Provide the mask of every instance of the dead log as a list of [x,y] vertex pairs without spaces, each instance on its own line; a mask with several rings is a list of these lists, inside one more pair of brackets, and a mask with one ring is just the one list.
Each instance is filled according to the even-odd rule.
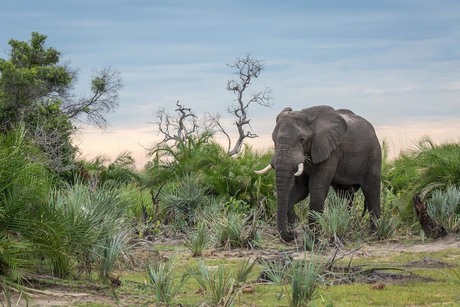
[[413,198],[414,205],[417,216],[424,232],[426,237],[432,238],[436,239],[447,235],[446,229],[442,226],[437,224],[429,215],[427,211],[427,205],[421,199],[419,195],[415,195]]

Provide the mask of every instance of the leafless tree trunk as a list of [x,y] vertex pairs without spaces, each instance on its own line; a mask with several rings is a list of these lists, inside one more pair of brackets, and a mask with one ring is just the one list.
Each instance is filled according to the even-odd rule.
[[227,134],[222,130],[229,140],[228,154],[233,155],[237,154],[241,149],[243,142],[246,138],[256,138],[257,135],[245,129],[245,125],[250,127],[250,120],[248,116],[248,110],[251,104],[255,103],[266,107],[271,106],[271,90],[266,87],[263,91],[255,92],[249,95],[248,99],[245,99],[245,94],[253,79],[257,79],[264,68],[263,62],[251,57],[248,53],[244,58],[239,58],[232,64],[228,64],[229,68],[236,70],[237,79],[229,80],[227,84],[227,90],[234,93],[236,97],[235,102],[228,107],[228,112],[236,117],[235,125],[236,124],[239,136],[232,149],[231,146],[231,141],[228,134]]

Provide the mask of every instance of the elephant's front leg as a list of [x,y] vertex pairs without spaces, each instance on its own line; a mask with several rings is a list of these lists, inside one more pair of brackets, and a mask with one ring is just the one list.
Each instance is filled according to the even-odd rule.
[[294,205],[308,197],[309,193],[309,177],[307,174],[303,174],[300,176],[295,176],[291,184],[289,196],[288,209],[287,213],[288,223],[290,226],[294,225],[297,219],[294,208]]
[[[337,166],[338,160],[336,156],[331,156],[331,158],[317,165],[313,171],[310,177],[309,187],[310,191],[310,211],[323,212],[324,207],[324,203],[335,172]],[[315,221],[312,215],[310,215],[309,220],[309,224],[312,225],[316,222]]]

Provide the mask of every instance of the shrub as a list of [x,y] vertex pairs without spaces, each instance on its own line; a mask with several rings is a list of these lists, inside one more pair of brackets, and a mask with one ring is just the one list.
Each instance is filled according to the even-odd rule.
[[312,211],[311,214],[320,228],[323,235],[332,242],[339,241],[349,233],[353,216],[352,212],[348,206],[348,199],[340,197],[333,192],[328,195],[323,213],[315,212]]
[[393,216],[389,216],[384,214],[378,219],[374,219],[374,223],[376,232],[376,235],[378,239],[385,239],[389,238],[393,236],[396,230],[399,225],[399,222],[397,218]]
[[163,303],[170,304],[181,289],[189,277],[187,273],[182,274],[179,280],[176,272],[178,264],[177,258],[174,256],[170,258],[165,260],[158,260],[153,263],[148,265],[146,274],[149,282],[153,287],[156,301]]
[[240,247],[245,247],[247,239],[245,236],[244,227],[244,217],[241,213],[229,212],[225,215],[223,214],[215,218],[211,223],[213,231],[216,235],[217,244],[231,248]]
[[198,257],[202,256],[203,251],[211,245],[212,243],[210,239],[207,227],[205,223],[198,223],[195,231],[189,231],[189,235],[186,240],[186,246],[193,252],[192,257]]
[[180,229],[187,226],[193,226],[195,223],[195,215],[200,206],[207,202],[207,190],[201,183],[199,178],[190,176],[186,176],[179,182],[177,181],[165,187],[161,192],[161,201],[160,203],[166,222],[174,223]]
[[460,186],[460,172],[457,171],[460,167],[460,143],[447,143],[439,145],[434,144],[427,136],[418,142],[416,149],[401,154],[386,167],[382,177],[386,185],[390,187],[395,195],[400,199],[397,201],[398,213],[401,221],[411,225],[416,224],[416,218],[413,208],[412,197],[417,194],[420,194],[423,200],[429,199],[432,192],[437,189],[445,189],[448,185]]
[[200,286],[206,293],[212,306],[232,306],[239,293],[239,288],[244,284],[251,273],[254,266],[254,262],[246,259],[239,267],[236,271],[228,272],[223,265],[219,265],[216,269],[211,269],[202,262],[199,263],[197,267],[191,269],[194,277],[196,279]]
[[317,294],[317,288],[319,284],[318,279],[320,272],[320,266],[318,262],[312,257],[308,260],[304,259],[301,261],[295,263],[292,269],[291,284],[291,294],[292,295],[288,296],[289,305],[294,307],[301,306],[308,306],[311,300],[313,300]]
[[455,233],[460,229],[460,190],[454,186],[449,186],[446,191],[438,190],[433,191],[431,198],[427,201],[427,209],[428,213],[433,220],[438,224],[444,227],[447,231]]

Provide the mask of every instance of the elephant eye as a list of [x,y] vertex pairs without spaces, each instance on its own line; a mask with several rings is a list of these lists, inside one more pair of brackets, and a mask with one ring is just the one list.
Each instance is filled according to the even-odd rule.
[[304,144],[306,140],[304,137],[302,137],[299,139],[299,143]]

